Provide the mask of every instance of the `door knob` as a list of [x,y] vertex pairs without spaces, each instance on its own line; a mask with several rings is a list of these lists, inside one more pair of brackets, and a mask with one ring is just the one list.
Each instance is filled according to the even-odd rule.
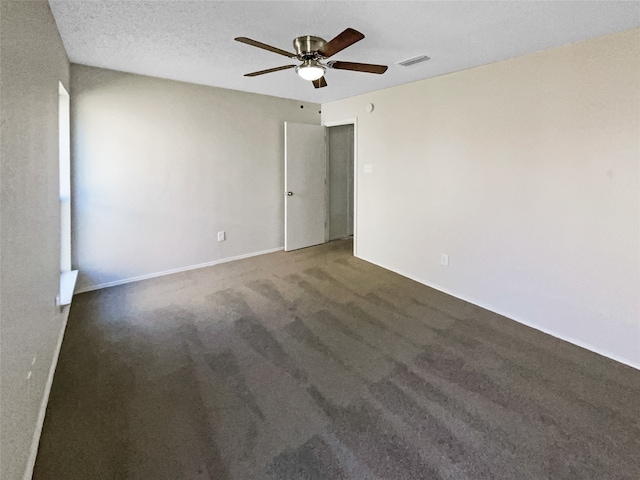
[[292,196],[293,194],[293,193],[289,191],[290,192],[286,192],[287,197],[288,196]]

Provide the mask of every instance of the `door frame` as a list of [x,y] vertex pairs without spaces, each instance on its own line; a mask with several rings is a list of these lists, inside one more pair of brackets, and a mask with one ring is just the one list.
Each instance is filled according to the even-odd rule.
[[[358,117],[324,122],[322,124],[325,128],[346,125],[353,125],[353,174],[353,183],[354,181],[353,190],[353,255],[357,256],[357,233],[358,197]],[[328,163],[329,150],[327,147],[327,165]],[[328,195],[325,195],[326,201],[328,201]],[[326,185],[324,189],[328,189]],[[325,205],[325,211],[327,208]]]

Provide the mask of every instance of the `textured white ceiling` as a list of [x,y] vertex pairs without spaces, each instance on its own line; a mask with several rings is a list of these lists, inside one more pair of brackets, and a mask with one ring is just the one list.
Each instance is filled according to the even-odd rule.
[[[274,1],[49,0],[70,60],[75,63],[287,98],[322,103],[486,64],[565,44],[640,26],[640,1],[455,1],[446,2],[412,1]],[[285,57],[233,41],[234,37],[245,36],[290,51],[293,37],[312,34],[329,40],[347,27],[361,31],[366,38],[336,55],[331,59],[389,65],[389,70],[383,75],[333,70],[326,72],[328,87],[316,90],[291,69],[248,79],[242,74],[292,63]],[[430,61],[410,67],[400,67],[396,62],[422,54],[432,57]]]

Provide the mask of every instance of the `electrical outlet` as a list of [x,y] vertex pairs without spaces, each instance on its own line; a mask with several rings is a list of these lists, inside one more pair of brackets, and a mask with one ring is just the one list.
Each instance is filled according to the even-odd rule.
[[226,235],[225,231],[221,231],[217,233],[217,239],[220,243],[221,242],[226,240]]
[[446,254],[443,253],[442,252],[440,261],[441,265],[446,266],[450,265],[449,264],[449,256]]

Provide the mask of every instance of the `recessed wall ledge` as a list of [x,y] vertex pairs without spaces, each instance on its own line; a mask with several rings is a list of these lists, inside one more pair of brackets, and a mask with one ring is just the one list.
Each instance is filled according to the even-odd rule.
[[58,306],[63,306],[71,304],[72,299],[77,279],[78,274],[78,270],[72,270],[74,271],[61,272],[60,279],[60,287],[58,297]]

